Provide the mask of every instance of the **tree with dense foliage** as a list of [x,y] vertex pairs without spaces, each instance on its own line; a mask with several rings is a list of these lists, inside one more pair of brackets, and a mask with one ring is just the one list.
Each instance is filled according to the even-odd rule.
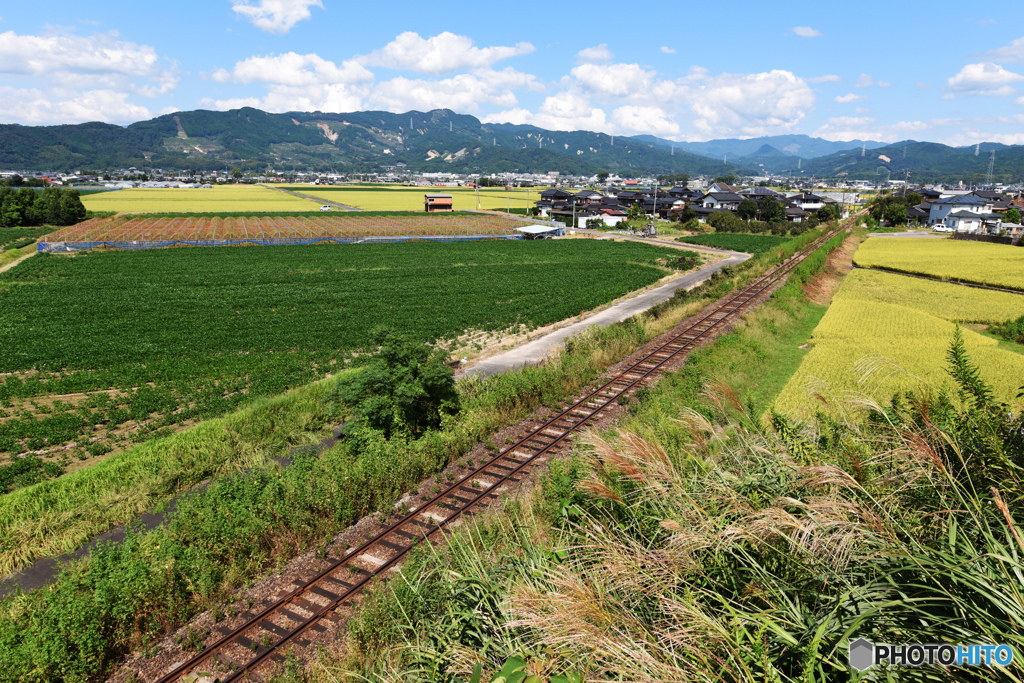
[[838,206],[831,204],[825,204],[818,209],[815,213],[815,215],[819,221],[824,222],[837,219],[839,218],[839,210]]
[[6,186],[0,188],[0,227],[25,227],[39,225],[72,225],[85,219],[86,211],[77,190],[50,187],[38,192],[25,186],[19,190]]
[[761,204],[760,211],[760,219],[769,223],[781,222],[786,220],[786,210],[783,204],[777,200],[769,198],[764,200]]
[[757,202],[753,199],[747,198],[740,202],[737,209],[737,215],[744,220],[752,220],[757,216],[758,210]]
[[1005,214],[1006,222],[1020,224],[1021,220],[1021,215],[1018,209],[1014,208],[1010,208]]
[[884,215],[885,219],[893,225],[901,225],[907,222],[907,213],[906,206],[900,203],[892,202],[886,207]]
[[685,224],[697,219],[697,213],[692,207],[686,206],[683,210],[675,214],[675,217],[678,222]]
[[721,175],[716,177],[714,181],[716,183],[722,183],[726,184],[733,185],[737,182],[737,176],[730,174],[725,175]]
[[389,436],[400,431],[414,434],[440,426],[442,415],[458,413],[459,399],[452,370],[447,364],[448,356],[445,351],[402,336],[385,326],[372,331],[372,340],[379,348],[370,358],[364,370],[339,382],[332,395],[333,400],[346,405],[352,412],[356,424],[364,424]]
[[610,175],[607,171],[602,171],[597,174],[597,179],[600,184],[606,182]]

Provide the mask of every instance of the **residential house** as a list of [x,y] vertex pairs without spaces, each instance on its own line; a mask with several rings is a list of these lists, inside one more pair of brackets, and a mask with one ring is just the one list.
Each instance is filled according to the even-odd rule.
[[731,192],[722,192],[712,191],[702,198],[700,201],[704,208],[721,209],[735,211],[740,203],[744,198],[738,194]]
[[946,219],[951,213],[964,211],[979,214],[990,214],[994,208],[991,200],[985,199],[973,194],[955,195],[932,201],[929,209],[928,224],[933,225],[940,223],[946,223]]

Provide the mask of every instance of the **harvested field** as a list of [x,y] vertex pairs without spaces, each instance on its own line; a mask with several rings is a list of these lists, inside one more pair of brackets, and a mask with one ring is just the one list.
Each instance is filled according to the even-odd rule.
[[296,240],[300,242],[335,239],[345,241],[354,239],[376,237],[487,236],[515,236],[515,228],[524,225],[522,221],[494,215],[453,215],[449,214],[394,216],[371,216],[327,214],[322,216],[152,217],[125,215],[95,219],[58,231],[47,238],[47,243],[108,244],[132,248],[131,242],[161,243],[220,241]]

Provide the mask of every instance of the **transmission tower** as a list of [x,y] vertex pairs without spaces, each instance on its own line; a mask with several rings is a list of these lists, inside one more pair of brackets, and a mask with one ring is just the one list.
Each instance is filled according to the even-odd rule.
[[993,182],[994,163],[995,155],[995,149],[991,150],[991,151],[987,174],[986,179],[986,186],[992,186]]

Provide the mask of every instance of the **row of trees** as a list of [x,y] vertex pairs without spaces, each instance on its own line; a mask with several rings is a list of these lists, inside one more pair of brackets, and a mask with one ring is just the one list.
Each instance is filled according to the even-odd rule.
[[789,223],[785,221],[768,222],[756,220],[745,220],[730,212],[723,212],[712,213],[705,222],[718,233],[743,233],[785,235],[788,233],[794,235],[799,235],[811,228],[816,226],[820,223],[815,216],[800,223]]
[[15,189],[10,187],[0,187],[0,227],[13,227],[43,225],[72,225],[86,219],[86,210],[81,201],[78,191],[73,189],[47,188],[40,192],[30,188]]

